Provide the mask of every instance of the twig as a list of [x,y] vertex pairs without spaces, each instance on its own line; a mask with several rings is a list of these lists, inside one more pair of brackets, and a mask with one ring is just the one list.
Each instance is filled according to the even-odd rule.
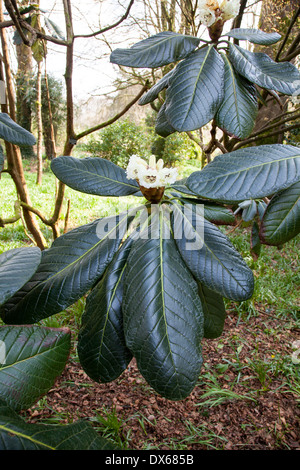
[[284,128],[273,132],[266,135],[260,135],[247,139],[242,142],[240,142],[235,145],[234,144],[233,150],[236,150],[250,143],[252,143],[258,140],[260,140],[267,137],[270,137],[282,134],[295,129],[299,129],[299,124],[294,125],[288,126]]
[[[275,61],[279,61],[280,55],[284,48],[286,44],[291,31],[297,19],[300,14],[300,5],[299,7],[295,12],[292,18],[289,26],[285,36],[280,46],[276,55]],[[289,59],[284,59],[287,60]]]
[[143,94],[148,88],[148,84],[147,84],[143,86],[143,87],[136,97],[130,102],[126,105],[122,111],[118,113],[112,118],[104,122],[84,131],[76,135],[76,138],[75,136],[76,141],[94,132],[108,126],[116,121],[121,117],[139,100]]
[[79,38],[87,38],[94,37],[100,34],[102,34],[108,31],[109,30],[114,28],[121,24],[122,22],[126,20],[129,14],[135,0],[131,0],[124,15],[116,22],[115,23],[97,31],[89,34],[83,35],[74,35],[74,39]]

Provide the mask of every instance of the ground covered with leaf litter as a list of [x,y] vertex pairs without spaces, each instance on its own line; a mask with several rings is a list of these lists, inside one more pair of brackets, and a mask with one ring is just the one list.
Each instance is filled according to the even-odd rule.
[[[214,449],[237,450],[273,450],[277,449],[300,450],[300,414],[299,381],[300,364],[296,364],[292,357],[297,357],[292,345],[300,338],[300,331],[287,324],[285,319],[281,321],[262,311],[261,315],[242,320],[233,311],[228,314],[223,335],[217,339],[203,341],[204,364],[199,382],[189,397],[178,403],[166,400],[155,393],[140,374],[134,360],[118,379],[108,384],[98,384],[89,379],[72,355],[64,372],[57,380],[55,385],[43,399],[24,414],[29,421],[43,423],[69,423],[81,418],[88,419],[106,436],[119,440],[126,449],[203,450]],[[107,425],[100,424],[96,418],[99,413],[104,417]]]

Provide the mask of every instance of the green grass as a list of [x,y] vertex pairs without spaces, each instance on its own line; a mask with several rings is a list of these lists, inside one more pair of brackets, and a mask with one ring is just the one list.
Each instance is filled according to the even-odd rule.
[[[60,228],[62,233],[64,226],[64,219],[67,209],[67,201],[71,200],[69,229],[86,224],[98,218],[105,217],[127,209],[127,207],[133,204],[138,205],[139,201],[134,197],[101,197],[84,194],[66,187],[62,214],[60,222]],[[43,181],[40,186],[36,185],[36,176],[34,172],[25,171],[25,175],[31,198],[32,206],[42,212],[47,218],[51,217],[53,212],[55,199],[55,177],[50,171],[43,173]],[[10,249],[24,246],[30,242],[24,230],[21,219],[17,222],[0,229],[0,252],[6,251]],[[5,189],[2,193],[0,209],[0,218],[6,219],[14,216],[14,204],[17,199],[15,187],[11,178],[8,174],[4,173],[1,177],[1,184]],[[39,221],[39,224],[48,243],[50,245],[52,241],[52,230]]]

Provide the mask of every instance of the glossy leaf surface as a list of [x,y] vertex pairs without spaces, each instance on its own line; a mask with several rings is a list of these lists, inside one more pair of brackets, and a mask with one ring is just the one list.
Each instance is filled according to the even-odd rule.
[[169,232],[161,213],[156,217],[152,218],[151,231],[152,237],[143,234],[139,239],[135,241],[130,253],[125,274],[123,307],[124,311],[124,328],[126,343],[136,359],[139,370],[150,385],[163,396],[172,400],[179,400],[184,398],[191,392],[195,385],[199,375],[202,362],[200,341],[203,335],[203,314],[196,283],[177,250],[175,242],[172,237],[168,236]]
[[228,32],[226,36],[238,39],[239,40],[247,40],[253,44],[266,45],[271,45],[277,43],[281,39],[281,35],[276,32],[268,33],[258,29],[252,28],[235,28]]
[[219,127],[228,133],[240,139],[243,139],[249,136],[253,130],[258,111],[258,104],[256,96],[256,91],[255,87],[235,71],[232,65],[225,54],[222,55],[224,61],[225,69],[224,98],[221,105],[218,110],[216,116],[216,122]]
[[42,253],[42,259],[38,269],[31,279],[11,299],[2,306],[2,317],[7,324],[33,323],[52,315],[60,312],[81,298],[100,278],[116,252],[127,229],[127,213],[118,216],[114,216],[101,219],[75,229],[56,239],[50,248]]
[[0,336],[1,344],[5,346],[5,359],[4,363],[0,364],[0,398],[6,402],[10,407],[16,410],[21,410],[26,409],[31,406],[52,387],[57,377],[61,374],[65,367],[70,352],[71,342],[71,337],[69,329],[57,329],[43,328],[36,326],[0,326]]
[[72,424],[64,425],[54,425],[36,424],[28,423],[3,403],[0,403],[0,450],[8,450],[12,451],[21,450],[91,450],[110,450],[117,449],[115,445],[109,441],[99,436],[89,422],[79,420]]
[[220,55],[213,46],[206,46],[193,53],[178,65],[170,80],[166,95],[165,109],[166,117],[173,128],[180,132],[187,131],[191,131],[202,127],[212,119],[222,101],[224,94],[224,64]]
[[128,180],[124,169],[107,160],[97,157],[89,157],[81,159],[68,156],[64,156],[53,159],[51,163],[51,169],[58,179],[73,189],[84,193],[102,196],[127,196],[138,192],[139,188],[136,180]]
[[211,290],[226,298],[239,301],[248,299],[253,295],[254,283],[253,273],[225,235],[215,226],[198,214],[196,208],[192,208],[173,204],[173,212],[172,221],[175,240],[182,257],[195,278],[201,283]]
[[132,240],[128,239],[123,247],[116,254],[106,271],[103,277],[88,296],[86,304],[86,309],[83,315],[81,327],[78,339],[78,353],[81,365],[89,376],[94,380],[98,382],[109,382],[116,379],[124,370],[132,359],[132,355],[126,346],[124,337],[122,304],[123,292],[123,282],[124,272],[131,247]]
[[289,145],[273,144],[247,148],[237,150],[217,157],[201,171],[193,173],[188,179],[186,184],[193,192],[199,196],[223,202],[238,202],[250,199],[256,199],[265,197],[273,194],[288,187],[300,179],[300,149]]
[[248,51],[236,45],[230,44],[229,47],[229,59],[236,70],[239,73],[251,82],[252,82],[263,88],[276,91],[288,95],[292,95],[298,92],[299,87],[300,73],[294,65],[288,62],[274,62],[267,54]]
[[20,146],[30,146],[35,145],[36,141],[35,137],[30,132],[23,128],[10,118],[8,114],[4,113],[0,113],[0,138],[1,138],[13,144]]
[[0,306],[11,297],[29,280],[36,270],[41,260],[41,252],[39,248],[35,247],[31,247],[27,248],[18,248],[3,252],[0,256]]

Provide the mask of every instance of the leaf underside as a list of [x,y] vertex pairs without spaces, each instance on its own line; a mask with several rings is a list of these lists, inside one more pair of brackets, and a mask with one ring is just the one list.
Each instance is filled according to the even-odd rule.
[[260,237],[262,242],[269,245],[280,245],[294,238],[300,231],[300,182],[297,183],[288,188],[284,191],[275,195],[271,200],[264,214],[260,230]]
[[163,66],[180,60],[187,56],[191,52],[199,45],[200,39],[192,36],[188,36],[168,31],[164,31],[148,38],[137,43],[129,49],[117,49],[113,51],[110,57],[110,62],[129,67],[140,68],[154,68]]
[[294,65],[288,62],[283,62],[279,63],[275,62],[265,53],[255,53],[244,49],[236,45],[230,44],[228,58],[238,73],[239,73],[251,82],[252,82],[263,88],[277,91],[287,95],[292,95],[298,91],[299,87],[300,73]]

